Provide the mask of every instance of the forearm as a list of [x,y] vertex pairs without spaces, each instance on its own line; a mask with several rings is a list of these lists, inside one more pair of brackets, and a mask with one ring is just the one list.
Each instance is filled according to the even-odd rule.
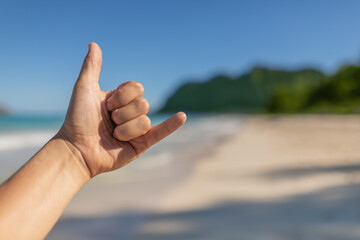
[[81,156],[63,139],[56,137],[50,141],[35,155],[15,174],[6,182],[0,188],[0,239],[43,239],[57,221],[66,206],[76,193],[89,179],[89,175],[86,168],[80,160]]

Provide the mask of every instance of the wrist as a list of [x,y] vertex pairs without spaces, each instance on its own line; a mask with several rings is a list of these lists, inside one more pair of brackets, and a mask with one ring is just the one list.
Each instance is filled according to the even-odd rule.
[[65,137],[60,132],[54,136],[47,144],[53,150],[50,150],[54,152],[59,154],[59,156],[62,156],[62,161],[66,162],[65,163],[66,169],[72,176],[74,176],[75,180],[79,180],[83,184],[90,180],[91,176],[89,169],[80,151]]

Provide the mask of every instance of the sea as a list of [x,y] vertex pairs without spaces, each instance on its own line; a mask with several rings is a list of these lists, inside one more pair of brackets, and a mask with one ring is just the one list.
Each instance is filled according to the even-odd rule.
[[[32,115],[18,115],[14,116],[0,116],[0,184],[8,178],[27,161],[49,140],[55,135],[60,128],[64,120],[65,116],[58,115],[56,116]],[[217,141],[221,138],[227,135],[231,135],[241,125],[242,117],[229,115],[203,114],[188,114],[188,122],[177,132],[150,149],[142,158],[141,164],[137,164],[131,168],[127,168],[128,171],[142,171],[151,168],[161,167],[165,164],[171,163],[174,154],[177,150],[181,150],[210,140]],[[158,124],[170,117],[170,114],[149,114],[153,126]]]

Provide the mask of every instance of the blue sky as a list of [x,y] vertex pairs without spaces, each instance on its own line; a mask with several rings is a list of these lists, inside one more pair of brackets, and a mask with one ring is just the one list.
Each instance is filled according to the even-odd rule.
[[99,84],[105,90],[112,89],[122,82],[129,80],[140,81],[145,87],[145,94],[151,105],[152,110],[159,108],[170,94],[182,83],[190,79],[203,80],[217,73],[240,74],[259,64],[277,67],[298,68],[305,66],[314,66],[329,72],[333,71],[340,65],[346,62],[358,62],[360,58],[360,1],[284,1],[258,1],[202,0],[164,1],[157,0],[149,1],[25,1],[1,0],[0,8],[0,105],[5,105],[17,113],[65,113],[73,85],[76,79],[89,42],[96,41],[103,50],[103,66]]

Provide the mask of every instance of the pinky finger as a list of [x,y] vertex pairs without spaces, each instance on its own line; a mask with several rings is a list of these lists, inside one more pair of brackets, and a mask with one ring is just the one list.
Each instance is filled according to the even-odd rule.
[[181,112],[178,112],[163,122],[151,128],[146,134],[134,139],[130,141],[137,153],[139,155],[145,151],[150,147],[163,139],[175,131],[185,123],[187,118],[185,113]]

